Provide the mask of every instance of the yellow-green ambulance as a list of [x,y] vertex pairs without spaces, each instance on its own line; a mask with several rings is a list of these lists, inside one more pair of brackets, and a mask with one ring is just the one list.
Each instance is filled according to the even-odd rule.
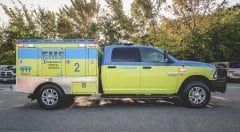
[[21,92],[29,93],[32,100],[37,99],[39,105],[46,109],[55,109],[60,107],[66,95],[95,96],[99,98],[123,98],[127,97],[134,98],[151,98],[174,97],[179,97],[189,106],[195,108],[203,107],[209,103],[211,92],[226,92],[226,81],[223,79],[219,79],[215,65],[205,63],[189,61],[181,61],[176,59],[164,51],[155,47],[149,46],[126,44],[111,45],[100,48],[94,39],[72,39],[70,40],[19,40],[16,46],[16,63],[17,68],[16,91]]

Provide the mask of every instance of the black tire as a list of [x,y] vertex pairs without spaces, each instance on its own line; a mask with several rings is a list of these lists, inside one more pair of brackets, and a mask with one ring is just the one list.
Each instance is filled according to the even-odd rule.
[[209,102],[211,97],[211,93],[209,88],[205,83],[201,81],[197,81],[191,80],[185,84],[183,88],[184,88],[180,94],[181,97],[184,102],[188,107],[193,108],[201,108],[206,106]]
[[233,81],[228,77],[227,76],[227,81],[228,83],[232,83]]
[[39,105],[43,108],[48,110],[52,110],[60,108],[60,107],[62,103],[64,94],[61,89],[61,87],[60,89],[57,85],[51,84],[46,84],[42,86],[41,86],[37,94],[37,101]]

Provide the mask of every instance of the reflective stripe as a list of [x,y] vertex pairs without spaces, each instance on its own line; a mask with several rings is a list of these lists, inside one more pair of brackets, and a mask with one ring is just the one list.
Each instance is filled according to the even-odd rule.
[[18,58],[21,59],[37,59],[39,55],[40,51],[39,49],[35,48],[19,48],[18,53]]
[[98,55],[98,51],[97,48],[89,48],[88,51],[89,49],[88,58],[89,59],[97,59]]
[[[83,48],[66,48],[66,50],[65,55],[66,59],[86,59],[86,57],[87,55],[89,59],[97,59],[98,55],[98,49],[96,48],[91,48],[87,49]],[[18,58],[21,59],[36,59],[41,58],[41,49],[35,48],[19,48],[18,51]],[[44,48],[43,47],[43,52],[47,50],[47,51],[50,49]],[[88,50],[88,54],[86,54],[86,50]],[[55,48],[56,50],[58,49],[56,48]],[[60,52],[60,49],[59,50]]]
[[66,48],[66,59],[85,59],[86,57],[86,49],[84,48]]

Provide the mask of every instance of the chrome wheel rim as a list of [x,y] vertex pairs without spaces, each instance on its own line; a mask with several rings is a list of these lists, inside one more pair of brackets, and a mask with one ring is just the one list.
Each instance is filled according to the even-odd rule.
[[206,90],[205,92],[204,88],[200,87],[192,87],[189,92],[189,101],[193,104],[200,104],[204,102],[206,98]]
[[58,95],[57,91],[51,88],[49,88],[45,89],[42,93],[42,96],[41,97],[42,101],[44,104],[49,106],[54,105],[57,103],[58,99]]

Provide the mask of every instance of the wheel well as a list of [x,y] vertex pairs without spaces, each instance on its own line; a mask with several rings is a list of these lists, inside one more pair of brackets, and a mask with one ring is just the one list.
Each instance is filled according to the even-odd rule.
[[37,97],[38,92],[42,86],[51,84],[56,86],[64,93],[63,89],[57,84],[52,82],[47,82],[43,83],[38,86],[37,87],[34,91],[32,95],[30,96],[32,100],[35,100]]
[[210,86],[210,80],[207,78],[203,76],[197,75],[193,75],[195,76],[191,76],[186,79],[185,79],[180,88],[178,92],[179,95],[184,89],[184,85],[189,82],[195,80],[202,81],[203,82],[208,86],[209,86],[211,92],[212,90]]

